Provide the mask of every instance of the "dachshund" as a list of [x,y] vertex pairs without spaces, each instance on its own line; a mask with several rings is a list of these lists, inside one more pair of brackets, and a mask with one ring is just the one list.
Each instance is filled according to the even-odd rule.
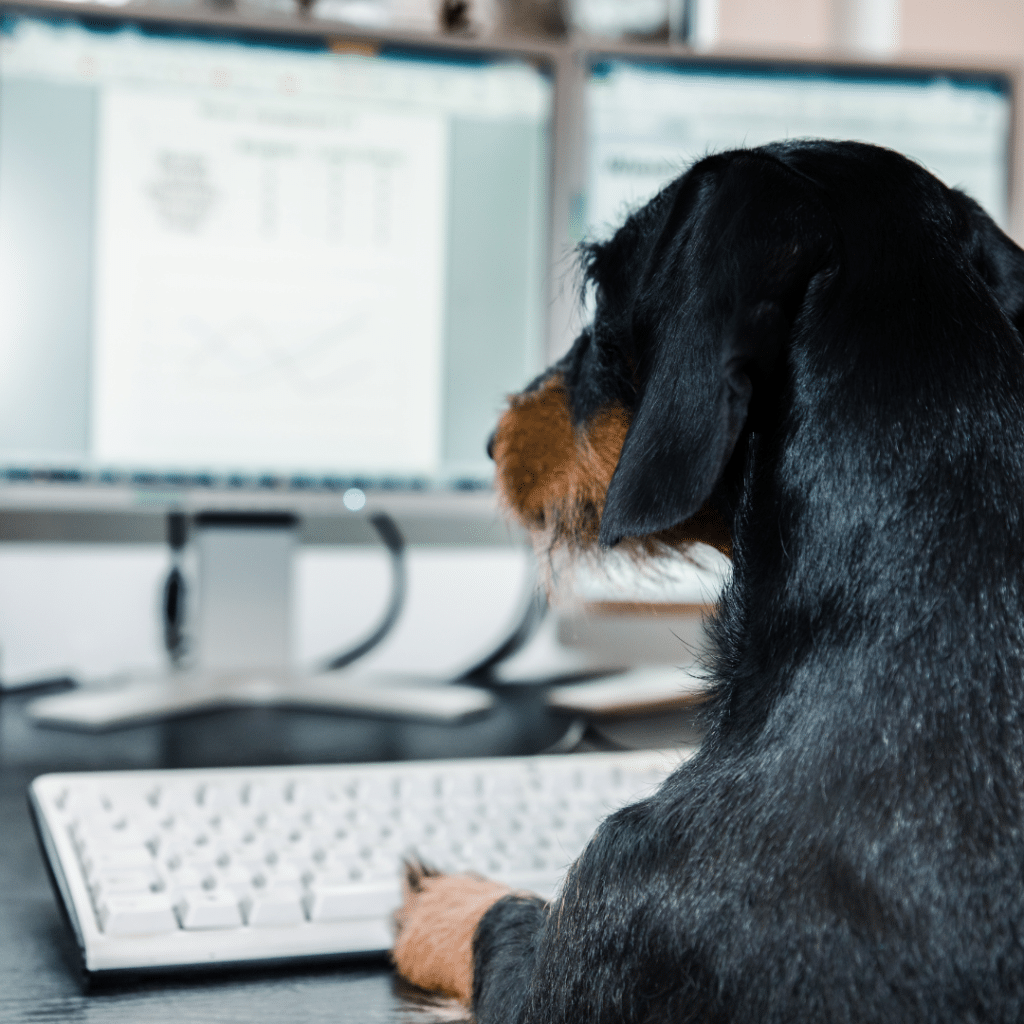
[[574,548],[632,546],[638,555],[703,540],[732,551],[733,572],[712,622],[710,727],[701,748],[651,796],[606,818],[550,903],[476,877],[441,875],[412,866],[393,957],[406,979],[464,1000],[478,1024],[1014,1022],[1024,1021],[1024,252],[971,200],[898,153],[865,144],[804,140],[716,154],[699,161],[585,256],[596,300],[594,320],[560,361],[511,402],[490,442],[500,491],[513,514],[552,544]]

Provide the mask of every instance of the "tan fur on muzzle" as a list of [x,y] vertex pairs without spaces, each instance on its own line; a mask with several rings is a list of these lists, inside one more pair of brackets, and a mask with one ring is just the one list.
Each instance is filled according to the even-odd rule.
[[[497,467],[497,490],[507,510],[531,531],[546,533],[552,546],[565,545],[576,550],[596,546],[606,494],[621,453],[630,422],[629,412],[615,404],[599,410],[586,424],[574,425],[563,378],[556,373],[535,390],[513,396],[495,431],[491,451]],[[627,539],[626,548],[638,554],[652,555],[665,547],[682,549],[697,541],[706,543],[731,556],[731,538],[719,512],[705,504],[692,518],[672,528],[649,537]]]

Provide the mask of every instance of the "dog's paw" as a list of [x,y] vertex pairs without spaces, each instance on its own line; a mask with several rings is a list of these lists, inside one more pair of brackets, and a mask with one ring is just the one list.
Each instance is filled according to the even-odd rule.
[[472,949],[474,934],[481,918],[492,905],[511,891],[508,887],[475,875],[444,875],[424,866],[418,862],[408,861],[406,865],[403,905],[395,915],[397,933],[392,956],[398,971],[409,981],[423,989],[451,996],[468,1006],[472,998],[473,966]]

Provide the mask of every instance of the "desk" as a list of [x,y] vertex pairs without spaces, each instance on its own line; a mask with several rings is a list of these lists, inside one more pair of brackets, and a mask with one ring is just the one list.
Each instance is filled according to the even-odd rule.
[[337,1024],[409,1024],[425,1018],[398,992],[393,974],[383,961],[351,962],[337,966],[150,979],[83,991],[77,955],[50,888],[27,809],[25,790],[32,777],[46,771],[372,760],[537,752],[559,741],[569,723],[548,712],[539,693],[528,689],[509,691],[488,716],[455,726],[403,723],[268,710],[226,712],[96,736],[37,729],[23,719],[24,696],[0,698],[0,1019],[6,1024],[73,1022],[133,1024],[218,1024],[304,1021]]

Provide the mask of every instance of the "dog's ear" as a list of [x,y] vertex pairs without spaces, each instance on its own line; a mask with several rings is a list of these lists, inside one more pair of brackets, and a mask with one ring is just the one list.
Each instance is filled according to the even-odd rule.
[[756,379],[770,375],[804,300],[811,277],[826,266],[832,229],[814,186],[767,155],[749,152],[713,157],[696,166],[681,182],[635,295],[632,322],[633,343],[638,354],[639,399],[607,494],[600,529],[600,543],[610,547],[626,537],[643,537],[674,526],[694,514],[709,497],[730,458],[746,422]]
[[972,236],[972,254],[974,265],[991,291],[997,303],[1019,332],[1024,336],[1024,251],[1005,234],[977,202],[962,193],[957,193],[962,207],[966,213]]

